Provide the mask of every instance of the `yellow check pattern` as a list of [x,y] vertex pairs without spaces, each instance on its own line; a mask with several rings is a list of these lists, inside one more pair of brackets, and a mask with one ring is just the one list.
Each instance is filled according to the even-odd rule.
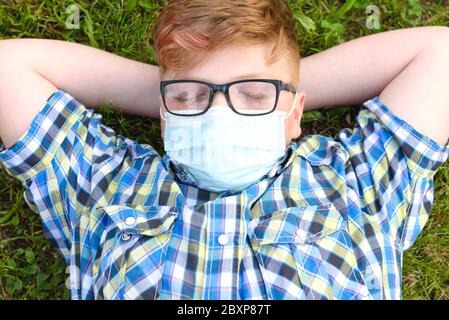
[[433,175],[449,155],[449,147],[440,145],[421,134],[396,116],[377,96],[362,105],[354,128],[343,129],[334,137],[312,135],[290,144],[285,155],[267,175],[241,192],[213,193],[200,189],[191,175],[149,146],[123,137],[101,123],[101,117],[62,90],[57,90],[48,100],[27,131],[10,149],[0,148],[0,161],[8,173],[18,178],[25,188],[24,197],[31,208],[41,216],[46,233],[70,266],[72,299],[401,299],[402,253],[413,244],[429,217],[433,199]]

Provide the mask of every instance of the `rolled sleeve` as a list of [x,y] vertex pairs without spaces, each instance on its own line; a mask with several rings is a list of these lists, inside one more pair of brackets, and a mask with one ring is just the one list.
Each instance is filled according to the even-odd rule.
[[0,160],[7,172],[20,180],[24,184],[38,173],[50,165],[52,161],[57,155],[61,156],[61,150],[65,156],[69,154],[69,150],[60,149],[67,145],[65,141],[73,127],[79,124],[80,120],[85,116],[87,109],[67,93],[61,90],[56,90],[48,99],[44,106],[35,117],[27,131],[23,134],[15,144],[8,149],[3,145],[0,146]]
[[100,124],[101,115],[96,114],[67,93],[61,90],[56,90],[47,100],[44,106],[35,117],[27,130],[14,145],[7,149],[2,144],[0,151],[0,161],[8,173],[20,180],[25,188],[24,197],[30,208],[41,216],[46,235],[55,245],[68,262],[70,254],[71,244],[73,240],[72,233],[78,217],[90,201],[92,173],[92,164],[96,158],[103,155],[100,141],[110,139],[115,141],[115,135],[111,129]]
[[449,152],[449,144],[445,145],[440,144],[419,132],[406,122],[395,115],[386,104],[381,101],[379,97],[372,99],[363,105],[373,114],[369,118],[375,119],[374,116],[383,124],[384,128],[391,133],[391,139],[394,139],[401,151],[407,159],[409,169],[411,173],[423,177],[429,178],[433,176],[438,168],[447,160]]
[[446,162],[449,154],[449,144],[442,145],[419,132],[409,124],[395,115],[387,105],[381,101],[378,96],[364,103],[356,119],[356,126],[352,129],[344,129],[336,137],[342,144],[348,152],[350,161],[358,181],[360,197],[365,204],[365,211],[377,217],[384,232],[390,233],[400,247],[405,250],[413,244],[425,225],[431,212],[434,188],[433,177],[439,167]]

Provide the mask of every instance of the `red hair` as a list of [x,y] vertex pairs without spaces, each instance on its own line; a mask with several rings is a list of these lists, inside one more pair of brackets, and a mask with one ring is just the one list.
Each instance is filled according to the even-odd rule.
[[299,75],[299,63],[300,55],[298,45],[295,36],[295,26],[287,3],[282,0],[172,0],[160,11],[153,32],[153,37],[157,60],[162,75],[168,70],[180,71],[192,68],[201,63],[207,53],[215,48],[229,43],[254,44],[273,44],[272,50],[267,63],[271,64],[277,62],[286,50],[291,54],[293,71]]

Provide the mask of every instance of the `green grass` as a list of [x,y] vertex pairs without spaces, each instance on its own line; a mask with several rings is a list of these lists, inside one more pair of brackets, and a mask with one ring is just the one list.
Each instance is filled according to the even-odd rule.
[[[0,4],[0,38],[14,38],[27,37],[60,39],[91,45],[132,59],[154,64],[155,56],[149,32],[154,24],[162,1],[138,0],[76,1],[81,10],[81,28],[69,30],[64,26],[68,15],[65,8],[76,2],[55,0],[34,1],[4,0]],[[68,275],[65,264],[45,236],[38,216],[29,209],[23,198],[23,189],[19,182],[0,169],[0,299],[69,299],[69,292],[64,285]],[[351,39],[365,35],[404,27],[434,25],[449,25],[449,1],[394,1],[296,1],[290,0],[290,4],[296,18],[298,39],[303,57]],[[405,299],[449,299],[449,163],[446,163],[435,176],[435,199],[431,217],[414,246],[404,253],[403,294]],[[119,133],[143,143],[150,143],[162,152],[158,121],[124,115],[109,109],[102,109],[104,123],[112,127]],[[332,135],[345,126],[350,126],[354,123],[355,109],[348,110],[345,106],[319,112],[306,113],[303,122],[304,134],[317,133],[325,135]],[[366,18],[365,7],[370,4],[376,4],[380,10],[380,29],[369,30],[365,25]]]

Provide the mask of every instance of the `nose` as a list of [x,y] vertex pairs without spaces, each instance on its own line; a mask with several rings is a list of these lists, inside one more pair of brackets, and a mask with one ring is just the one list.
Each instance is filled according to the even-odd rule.
[[211,107],[215,105],[221,105],[226,106],[228,105],[225,94],[223,92],[219,91],[217,91],[213,97],[213,98],[212,102]]

